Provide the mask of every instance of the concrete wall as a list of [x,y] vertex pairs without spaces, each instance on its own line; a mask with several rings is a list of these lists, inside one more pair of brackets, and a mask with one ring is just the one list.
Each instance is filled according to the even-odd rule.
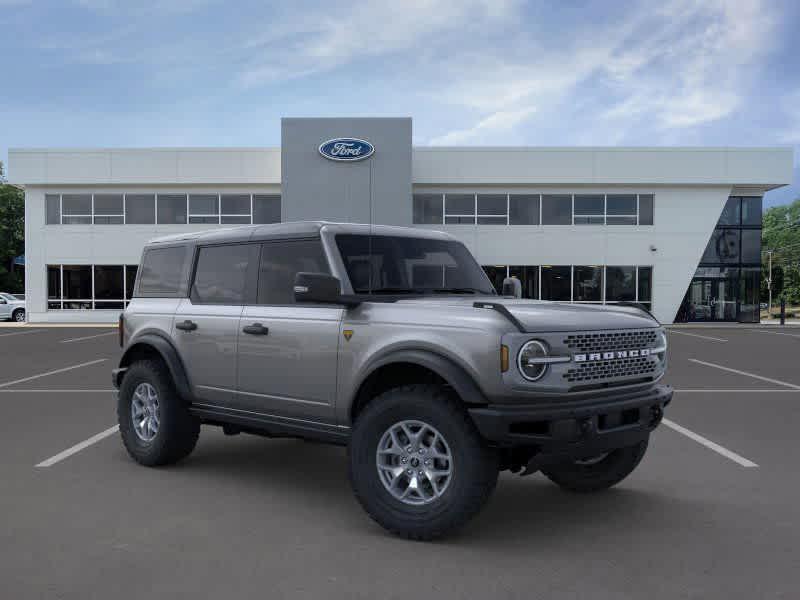
[[[322,220],[399,225],[410,225],[412,213],[411,196],[411,118],[336,118],[326,119],[284,118],[282,122],[282,147],[281,152],[282,170],[282,212],[285,221],[306,220]],[[348,162],[328,160],[319,153],[318,148],[323,142],[338,137],[350,137],[363,139],[371,143],[375,149],[374,155],[364,160]]]

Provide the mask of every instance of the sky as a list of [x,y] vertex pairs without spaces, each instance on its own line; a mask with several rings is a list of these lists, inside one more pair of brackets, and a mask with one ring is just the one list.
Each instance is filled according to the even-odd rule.
[[287,2],[192,0],[0,0],[0,160],[5,161],[10,147],[279,146],[281,116],[412,116],[414,145],[649,146],[792,146],[795,150],[795,184],[766,194],[767,206],[789,202],[800,195],[800,4],[794,0],[715,0],[607,1],[428,0],[328,2],[297,0]]

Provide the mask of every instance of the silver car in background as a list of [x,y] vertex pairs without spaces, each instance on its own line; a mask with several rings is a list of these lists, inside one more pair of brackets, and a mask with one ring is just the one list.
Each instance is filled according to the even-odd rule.
[[0,292],[0,320],[11,320],[17,322],[24,322],[26,318],[26,302],[9,293]]

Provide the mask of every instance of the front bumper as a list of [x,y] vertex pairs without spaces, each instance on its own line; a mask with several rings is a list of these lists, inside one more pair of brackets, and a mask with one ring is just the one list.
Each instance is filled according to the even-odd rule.
[[521,405],[505,405],[497,404],[467,409],[482,436],[494,445],[505,447],[527,447],[535,449],[538,454],[575,458],[592,456],[614,449],[633,445],[646,438],[662,419],[664,407],[672,400],[673,389],[666,385],[658,385],[644,391],[632,392],[579,401],[563,401]]

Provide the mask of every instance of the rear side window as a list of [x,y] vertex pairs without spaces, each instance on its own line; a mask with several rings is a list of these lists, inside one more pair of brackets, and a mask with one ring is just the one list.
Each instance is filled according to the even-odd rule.
[[266,243],[262,246],[258,282],[258,304],[294,304],[294,282],[297,272],[331,273],[321,245],[321,240],[316,240],[302,240],[272,243]]
[[243,304],[249,257],[252,244],[232,244],[228,245],[201,247],[198,253],[197,263],[194,279],[191,290],[191,302],[202,304]]
[[138,296],[174,296],[180,293],[185,274],[188,250],[186,246],[175,246],[164,248],[156,248],[147,250],[144,255],[141,268],[141,274],[136,294]]

